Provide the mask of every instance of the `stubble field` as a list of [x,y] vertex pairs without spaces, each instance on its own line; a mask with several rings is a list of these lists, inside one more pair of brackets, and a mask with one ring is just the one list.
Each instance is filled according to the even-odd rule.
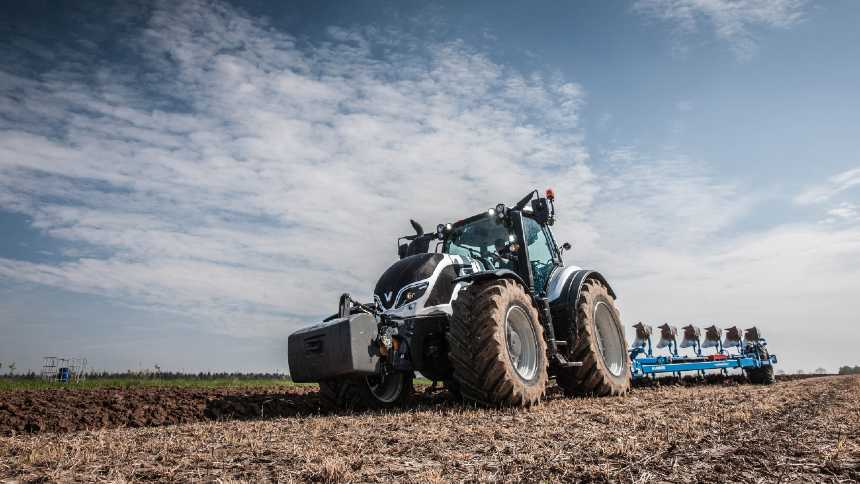
[[[860,377],[822,377],[779,382],[770,388],[727,381],[718,385],[641,387],[625,398],[564,398],[551,391],[546,401],[531,410],[488,410],[468,408],[433,398],[420,399],[411,409],[387,413],[318,415],[314,387],[254,389],[168,389],[2,392],[0,400],[0,479],[76,481],[210,480],[347,481],[545,481],[699,482],[860,481]],[[63,397],[69,403],[53,414],[51,402]]]

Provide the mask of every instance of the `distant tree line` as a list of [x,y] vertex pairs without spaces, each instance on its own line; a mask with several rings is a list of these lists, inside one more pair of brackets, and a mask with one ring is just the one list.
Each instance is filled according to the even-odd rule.
[[860,366],[856,366],[852,367],[847,365],[839,368],[838,374],[843,375],[856,374],[860,374]]
[[[16,368],[16,364],[14,361],[7,364],[6,363],[7,373],[9,376],[13,376],[15,372]],[[3,362],[0,362],[0,370],[2,370],[3,366]]]

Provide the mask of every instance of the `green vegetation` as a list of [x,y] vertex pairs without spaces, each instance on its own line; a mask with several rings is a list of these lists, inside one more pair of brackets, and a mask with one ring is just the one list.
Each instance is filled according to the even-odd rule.
[[136,388],[159,387],[194,388],[219,388],[275,386],[282,386],[286,387],[304,385],[293,382],[287,375],[267,374],[179,374],[175,373],[155,374],[142,374],[129,373],[125,374],[105,374],[89,375],[79,382],[62,383],[49,380],[44,380],[33,374],[18,376],[0,376],[0,391],[7,390],[58,388],[77,388],[86,389],[109,388]]
[[[282,374],[205,373],[193,374],[161,372],[128,372],[126,373],[91,373],[79,382],[62,383],[51,380],[44,380],[34,373],[15,376],[0,376],[0,391],[34,389],[66,388],[70,389],[131,388],[150,388],[157,387],[180,388],[222,388],[316,386],[314,383],[297,383],[292,381],[288,375]],[[415,378],[415,385],[431,385],[431,381],[425,378]]]
[[839,368],[838,374],[843,375],[856,374],[860,374],[860,366],[854,366],[853,368],[849,366],[844,366]]
[[422,376],[423,377],[418,377],[413,379],[413,383],[416,385],[428,385],[428,386],[432,384],[432,381]]

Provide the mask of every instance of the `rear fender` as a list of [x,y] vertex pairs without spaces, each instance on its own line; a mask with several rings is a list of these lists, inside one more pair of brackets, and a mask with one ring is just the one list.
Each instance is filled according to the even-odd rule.
[[616,296],[613,290],[603,275],[596,271],[587,269],[583,269],[576,267],[562,267],[557,280],[556,276],[551,278],[547,293],[547,297],[551,304],[562,301],[570,301],[571,291],[573,291],[574,301],[578,298],[581,288],[585,281],[590,278],[595,278],[603,283],[607,288],[609,293],[615,298]]
[[[576,268],[565,275],[565,279],[558,284],[548,295],[555,333],[557,338],[567,340],[572,339],[576,334],[578,310],[577,305],[584,283],[590,279],[596,279],[603,283],[612,297],[616,299],[616,294],[603,275],[596,271]],[[569,341],[569,347],[572,351],[574,341]]]

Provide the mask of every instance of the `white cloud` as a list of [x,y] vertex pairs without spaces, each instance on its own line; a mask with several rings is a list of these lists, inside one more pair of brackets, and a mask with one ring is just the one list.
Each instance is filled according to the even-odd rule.
[[709,24],[718,38],[728,42],[738,58],[745,60],[754,55],[757,45],[753,31],[756,27],[788,28],[803,20],[805,0],[638,0],[634,6],[634,10],[654,18],[674,23],[682,33],[690,33],[698,31],[701,24]]
[[[144,66],[103,64],[93,70],[92,58],[66,63],[38,77],[3,71],[0,129],[0,206],[30,215],[34,227],[69,244],[67,261],[53,265],[1,260],[0,277],[141,302],[226,322],[225,330],[245,334],[248,320],[267,316],[270,325],[282,326],[280,316],[306,321],[329,311],[339,291],[367,294],[376,276],[395,256],[395,236],[409,231],[410,216],[428,225],[461,217],[501,201],[514,201],[535,185],[581,186],[567,201],[573,206],[586,203],[590,172],[577,123],[585,93],[577,84],[514,71],[459,43],[433,44],[407,56],[395,50],[382,57],[370,53],[372,46],[398,40],[369,31],[330,28],[328,41],[300,48],[292,37],[274,30],[223,4],[161,3],[140,36],[126,40],[145,61]],[[146,90],[127,69],[159,81]]]
[[[734,234],[733,225],[741,217],[745,215],[758,200],[757,195],[746,193],[743,188],[727,181],[718,181],[706,164],[682,157],[669,158],[651,157],[639,152],[635,146],[629,145],[606,150],[602,154],[602,164],[594,170],[594,190],[586,219],[590,230],[573,235],[578,247],[588,254],[599,267],[610,267],[615,276],[624,278],[638,276],[646,272],[659,272],[664,269],[652,266],[648,254],[658,251],[680,255],[689,255],[712,249],[714,244],[722,242]],[[619,254],[623,254],[623,264],[619,260]]]
[[655,323],[669,322],[676,324],[759,326],[769,339],[772,350],[781,356],[784,369],[809,368],[822,365],[835,368],[850,360],[853,351],[847,342],[857,340],[856,315],[860,310],[860,302],[853,296],[860,288],[860,231],[856,225],[789,224],[751,231],[738,231],[737,222],[753,212],[762,195],[739,183],[725,180],[702,163],[687,159],[651,158],[637,151],[634,145],[605,151],[606,167],[595,168],[593,200],[583,226],[576,226],[572,232],[556,231],[575,241],[573,256],[578,263],[603,270],[620,296],[621,314],[628,326],[638,320]]
[[860,229],[825,229],[818,225],[790,225],[702,246],[695,251],[648,249],[638,252],[638,265],[643,266],[641,274],[620,279],[616,285],[620,293],[624,294],[622,314],[657,322],[669,321],[679,325],[688,323],[748,326],[757,325],[768,339],[771,351],[780,356],[780,366],[788,370],[821,366],[836,368],[856,358],[851,346],[858,340],[857,319],[860,304],[855,296],[860,286]]
[[856,219],[860,213],[860,209],[857,205],[845,202],[834,208],[828,210],[827,214],[843,219]]
[[827,210],[827,217],[821,222],[825,224],[849,224],[860,221],[860,207],[856,204],[847,202],[843,202],[838,205]]
[[825,183],[816,185],[806,189],[795,198],[796,203],[802,205],[808,205],[821,203],[829,200],[839,194],[855,187],[860,186],[860,168],[853,168],[837,174],[829,178]]

